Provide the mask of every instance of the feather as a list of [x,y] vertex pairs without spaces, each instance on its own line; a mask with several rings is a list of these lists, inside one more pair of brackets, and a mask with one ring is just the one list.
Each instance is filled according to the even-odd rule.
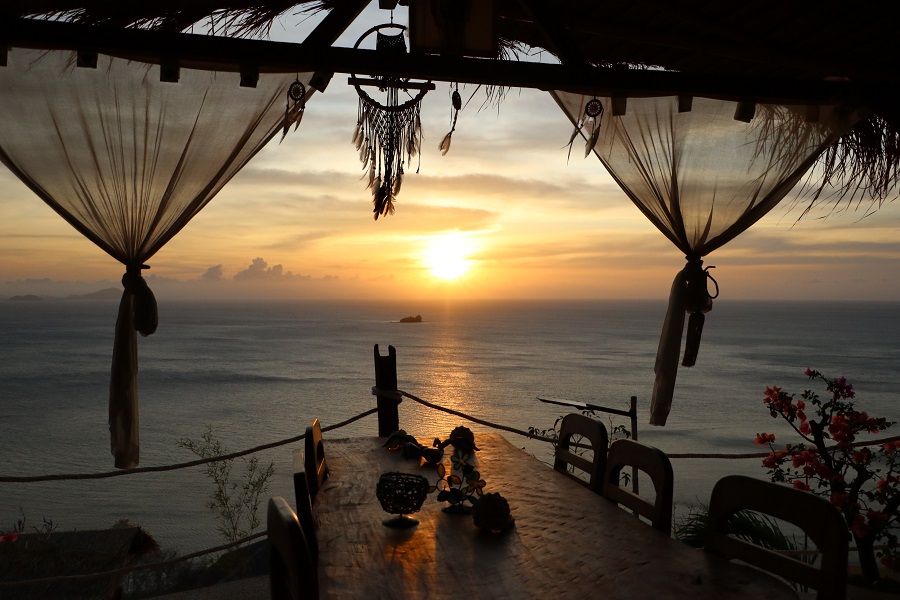
[[568,147],[567,161],[570,159],[572,147],[575,139],[581,130],[583,126],[583,122],[579,121],[576,125],[574,129],[566,146]]
[[593,151],[597,144],[599,139],[600,129],[600,124],[596,122],[594,129],[591,134],[587,141],[585,149],[585,158]]
[[367,190],[373,187],[375,179],[375,168],[374,164],[370,164],[368,172],[368,177]]
[[301,105],[298,110],[295,117],[294,126],[294,132],[298,129],[303,116],[305,111],[304,109],[305,107]]
[[398,196],[402,183],[403,179],[403,175],[401,171],[394,180],[393,184],[392,193],[393,196]]
[[383,189],[379,186],[374,191],[373,197],[374,211],[374,219],[377,220],[379,215],[383,212],[386,199]]
[[359,147],[360,129],[360,122],[358,121],[356,125],[351,139],[351,143]]
[[368,150],[368,146],[367,144],[360,148],[359,159],[361,163],[366,164],[369,162],[369,158],[370,154]]
[[380,176],[377,176],[372,180],[367,189],[371,188],[375,191],[380,190],[382,181]]
[[452,135],[452,131],[445,135],[441,142],[439,146],[439,150],[441,151],[441,156],[446,155],[450,148]]

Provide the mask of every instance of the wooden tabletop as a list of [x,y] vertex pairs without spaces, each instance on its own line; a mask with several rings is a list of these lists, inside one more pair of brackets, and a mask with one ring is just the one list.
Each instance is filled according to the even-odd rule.
[[434,470],[382,448],[383,438],[325,439],[325,446],[330,475],[316,500],[314,510],[318,527],[320,592],[322,598],[412,599],[544,598],[662,599],[666,598],[763,599],[798,598],[788,587],[766,574],[728,562],[677,542],[560,474],[497,434],[478,434],[478,467],[487,484],[484,492],[499,492],[508,500],[515,520],[514,528],[504,533],[490,534],[477,530],[471,516],[445,514],[432,494],[415,516],[420,525],[406,530],[390,529],[381,522],[390,515],[383,512],[374,492],[382,472],[397,471],[423,474],[432,482],[437,479]]

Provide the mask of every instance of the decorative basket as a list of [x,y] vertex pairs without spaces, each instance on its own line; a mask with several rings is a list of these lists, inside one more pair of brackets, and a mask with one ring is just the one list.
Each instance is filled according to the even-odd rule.
[[[376,496],[385,512],[398,515],[407,515],[419,511],[428,493],[429,485],[427,478],[420,475],[397,472],[388,472],[381,475],[376,487]],[[413,519],[401,517],[402,520],[394,519],[384,522],[389,526],[412,525],[418,523]]]

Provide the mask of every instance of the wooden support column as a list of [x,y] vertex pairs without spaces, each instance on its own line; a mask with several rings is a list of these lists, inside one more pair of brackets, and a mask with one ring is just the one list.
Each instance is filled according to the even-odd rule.
[[[375,387],[383,391],[397,391],[397,385],[396,351],[394,347],[389,345],[389,351],[388,356],[380,356],[378,343],[374,345]],[[378,436],[387,437],[399,429],[399,421],[398,406],[401,400],[396,397],[388,397],[377,395],[378,421]]]

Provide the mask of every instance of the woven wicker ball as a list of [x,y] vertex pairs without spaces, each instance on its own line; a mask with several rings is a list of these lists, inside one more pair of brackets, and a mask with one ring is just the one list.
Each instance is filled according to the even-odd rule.
[[384,511],[393,514],[399,514],[404,515],[414,513],[419,511],[427,495],[429,487],[428,479],[420,475],[397,472],[389,472],[381,475],[376,487],[376,495]]

